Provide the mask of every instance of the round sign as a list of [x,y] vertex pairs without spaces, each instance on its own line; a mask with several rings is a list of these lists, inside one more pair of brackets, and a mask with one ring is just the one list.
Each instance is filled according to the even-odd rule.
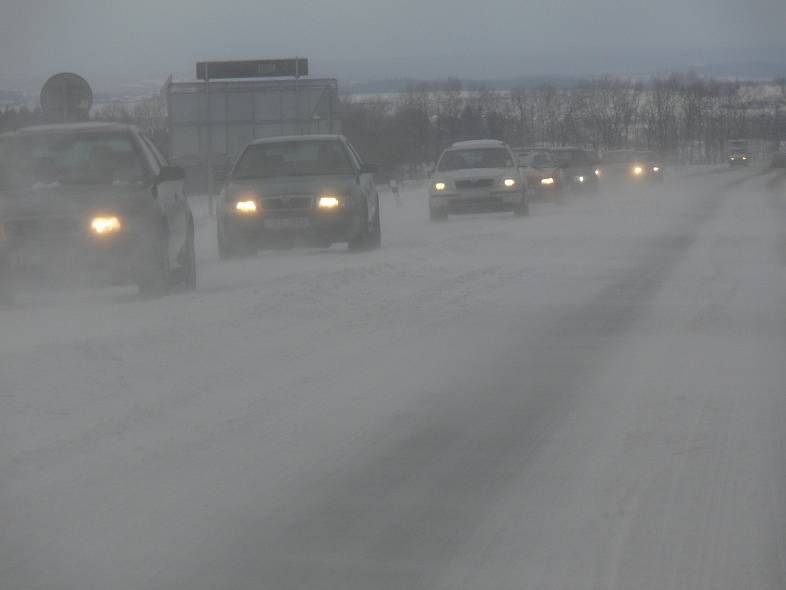
[[83,120],[87,119],[93,102],[92,90],[86,80],[77,74],[69,73],[61,73],[53,76],[48,79],[41,90],[40,99],[42,111],[54,120],[65,122]]

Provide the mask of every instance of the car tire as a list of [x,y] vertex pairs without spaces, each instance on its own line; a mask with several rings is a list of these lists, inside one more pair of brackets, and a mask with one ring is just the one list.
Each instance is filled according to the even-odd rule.
[[517,217],[525,217],[529,216],[529,201],[528,194],[524,193],[521,201],[518,205],[514,205],[513,213]]
[[196,254],[195,249],[195,238],[193,220],[190,223],[189,233],[185,250],[182,254],[183,258],[181,267],[174,277],[174,281],[173,290],[177,292],[187,292],[196,290],[197,284]]
[[367,205],[364,201],[359,213],[356,217],[358,228],[357,232],[353,237],[348,240],[348,248],[350,251],[357,252],[363,251],[369,249],[369,245],[371,240],[371,232],[369,231],[369,227]]
[[163,239],[159,239],[155,247],[155,251],[150,268],[146,269],[142,274],[137,284],[140,295],[145,298],[159,298],[171,293],[172,279],[169,261],[167,242]]
[[381,223],[380,206],[379,197],[377,194],[376,201],[376,209],[374,225],[373,229],[370,235],[369,248],[372,249],[379,249],[382,244],[382,232]]

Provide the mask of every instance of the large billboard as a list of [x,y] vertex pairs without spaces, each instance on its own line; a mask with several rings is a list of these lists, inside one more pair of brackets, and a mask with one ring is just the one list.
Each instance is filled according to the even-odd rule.
[[337,114],[337,82],[333,79],[300,79],[296,80],[257,80],[202,82],[184,82],[168,83],[165,88],[170,129],[170,154],[176,162],[187,167],[204,166],[208,160],[208,145],[212,146],[211,158],[218,177],[249,142],[257,138],[318,133],[340,133],[341,129]]

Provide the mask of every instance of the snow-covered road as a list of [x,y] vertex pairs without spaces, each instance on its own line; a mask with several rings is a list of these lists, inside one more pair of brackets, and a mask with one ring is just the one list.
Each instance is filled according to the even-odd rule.
[[786,574],[786,178],[761,171],[716,169],[674,172],[663,187],[641,193],[573,196],[561,204],[536,203],[528,220],[505,215],[470,216],[430,225],[422,191],[406,192],[402,209],[383,201],[383,250],[352,255],[343,249],[268,251],[251,260],[218,262],[212,224],[202,215],[199,229],[200,287],[197,293],[143,302],[124,289],[72,294],[31,294],[13,308],[0,308],[0,590],[273,589],[784,590]]

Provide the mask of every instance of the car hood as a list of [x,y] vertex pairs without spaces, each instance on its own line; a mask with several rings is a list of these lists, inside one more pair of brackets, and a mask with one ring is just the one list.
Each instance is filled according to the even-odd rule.
[[276,195],[317,195],[327,193],[348,194],[356,190],[358,185],[356,176],[351,175],[344,175],[340,176],[320,176],[284,177],[230,181],[225,190],[229,196],[247,191],[253,192],[262,197]]
[[0,191],[0,217],[7,219],[11,218],[68,215],[81,215],[96,212],[131,213],[145,208],[147,203],[149,207],[155,202],[149,188],[137,186],[75,186],[58,184],[26,189]]

